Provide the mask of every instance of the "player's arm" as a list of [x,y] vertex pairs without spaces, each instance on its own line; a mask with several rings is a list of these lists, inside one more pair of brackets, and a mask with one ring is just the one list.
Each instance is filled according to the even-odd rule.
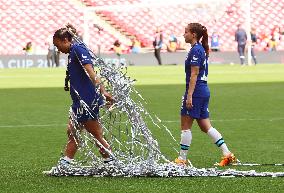
[[74,50],[78,60],[83,67],[90,79],[95,86],[99,86],[100,90],[100,93],[104,95],[106,98],[106,100],[112,102],[113,100],[112,96],[106,91],[104,86],[101,81],[99,77],[96,73],[93,68],[92,61],[91,57],[88,51],[83,47],[78,46],[74,48],[77,50]]
[[191,66],[191,76],[189,84],[188,95],[191,96],[192,96],[196,85],[197,77],[199,73],[199,66]]
[[187,108],[191,108],[193,107],[192,100],[192,96],[195,89],[197,78],[197,77],[199,73],[199,66],[191,66],[191,75],[189,84],[189,88],[187,92],[188,92],[187,95],[186,106]]
[[86,64],[82,66],[84,67],[92,82],[95,86],[99,86],[101,94],[103,94],[106,98],[107,101],[113,101],[113,99],[111,95],[112,94],[110,94],[106,91],[104,86],[101,81],[99,77],[93,69],[92,64]]

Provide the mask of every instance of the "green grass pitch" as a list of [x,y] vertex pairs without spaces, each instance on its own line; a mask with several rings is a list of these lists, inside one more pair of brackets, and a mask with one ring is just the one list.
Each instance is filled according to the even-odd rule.
[[[42,171],[47,170],[55,165],[66,142],[65,128],[68,116],[68,109],[71,102],[68,93],[63,91],[63,87],[65,74],[64,69],[34,69],[0,69],[0,192],[99,192],[103,193],[110,192],[118,193],[139,192],[171,193],[204,192],[284,192],[284,178],[212,178],[207,177],[189,178],[131,178],[107,177],[103,178],[85,177],[50,177],[42,175]],[[223,65],[211,65],[209,71],[209,84],[211,92],[210,110],[213,126],[217,128],[222,134],[229,147],[242,162],[269,163],[284,163],[284,65],[265,64],[256,66],[246,67]],[[165,66],[137,67],[133,66],[128,68],[128,73],[132,78],[137,79],[136,88],[141,93],[148,103],[146,107],[148,111],[160,117],[170,129],[174,136],[179,139],[180,135],[179,126],[179,114],[181,98],[185,88],[183,66]],[[212,167],[213,163],[219,160],[221,154],[218,149],[205,134],[201,133],[195,124],[193,128],[193,140],[189,156],[195,167]],[[174,159],[176,155],[169,146],[166,138],[160,137],[165,135],[155,132],[155,137],[159,139],[162,151],[166,154],[169,159]],[[245,167],[237,166],[233,169],[244,170],[269,171],[279,171],[284,172],[284,167]]]

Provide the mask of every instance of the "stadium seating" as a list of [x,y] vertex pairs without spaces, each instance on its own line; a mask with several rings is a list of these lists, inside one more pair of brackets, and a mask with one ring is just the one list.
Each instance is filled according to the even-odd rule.
[[[69,22],[79,29],[79,33],[84,34],[83,27],[84,20],[83,16],[82,5],[73,3],[67,0],[40,1],[26,0],[20,0],[16,1],[0,1],[1,13],[1,20],[0,27],[1,33],[0,40],[2,44],[0,50],[0,54],[6,55],[9,54],[23,54],[23,48],[27,42],[31,41],[35,49],[36,53],[47,53],[47,42],[51,41],[52,36],[56,29],[59,29]],[[95,50],[96,50],[98,43],[102,43],[102,49],[108,50],[114,42],[115,36],[107,31],[99,34],[98,31],[90,26],[90,37],[90,43]],[[96,41],[100,38],[100,42]]]
[[[17,1],[0,1],[1,16],[0,30],[1,34],[0,39],[2,45],[0,49],[0,54],[23,54],[23,48],[27,42],[31,41],[35,47],[37,53],[45,53],[47,49],[46,42],[50,41],[51,37],[55,30],[65,25],[68,21],[78,28],[80,33],[84,33],[83,28],[84,18],[83,7],[123,5],[142,2],[139,0],[74,0],[70,1],[66,0],[41,1],[25,0],[19,0]],[[184,31],[184,26],[190,22],[200,22],[206,25],[209,31],[209,35],[214,31],[218,32],[220,36],[221,50],[235,50],[234,34],[237,23],[245,23],[245,10],[239,0],[233,0],[226,8],[218,13],[207,13],[203,10],[198,8],[192,10],[179,4],[150,9],[147,7],[133,8],[131,11],[122,9],[120,10],[102,10],[97,12],[101,19],[108,22],[121,33],[125,32],[126,34],[135,35],[141,40],[143,45],[151,47],[153,39],[153,34],[157,25],[163,27],[166,42],[170,33],[174,32],[177,36],[181,37]],[[251,9],[251,17],[252,25],[256,27],[258,33],[266,32],[269,34],[276,25],[283,27],[284,15],[283,10],[284,4],[283,0],[252,0]],[[120,37],[116,35],[110,30],[105,30],[99,34],[97,30],[90,25],[89,28],[91,47],[96,51],[98,43],[102,45],[102,51],[107,52],[111,48],[113,42]],[[277,49],[284,49],[283,39]],[[127,41],[122,41],[122,44],[127,45]],[[216,20],[211,18],[216,16]]]
[[[125,11],[125,9],[108,11],[107,9],[98,13],[103,14],[107,19],[112,21],[129,33],[137,35],[144,45],[150,46],[153,38],[153,34],[155,30],[155,26],[162,26],[165,36],[166,41],[172,31],[178,36],[182,36],[185,24],[191,22],[200,22],[207,26],[209,31],[209,35],[213,33],[213,31],[217,31],[220,36],[221,50],[235,50],[236,43],[234,41],[234,34],[237,24],[242,23],[244,24],[246,19],[246,10],[244,5],[240,3],[240,0],[234,0],[229,3],[224,11],[219,9],[218,11],[223,11],[222,13],[207,13],[198,8],[190,10],[182,5],[176,5],[164,6],[161,8],[154,8],[151,10],[147,7]],[[284,6],[284,2],[280,0],[253,0],[251,6],[251,16],[252,26],[256,27],[258,33],[262,33],[265,29],[270,34],[272,29],[276,26],[283,26],[284,14],[282,10]],[[102,2],[98,0],[84,0],[92,6],[98,6],[102,4]],[[106,1],[110,4],[124,4],[131,1],[117,1],[114,0],[110,1]],[[284,49],[283,43],[278,46],[278,49]],[[215,21],[211,17],[216,17]]]

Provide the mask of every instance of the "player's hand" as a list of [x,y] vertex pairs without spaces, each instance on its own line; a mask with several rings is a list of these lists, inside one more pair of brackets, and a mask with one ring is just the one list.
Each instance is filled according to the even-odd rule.
[[106,99],[107,103],[107,106],[112,105],[114,103],[114,99],[111,94],[105,91],[103,94]]
[[186,106],[189,110],[190,109],[193,107],[192,99],[192,96],[188,95],[186,101]]

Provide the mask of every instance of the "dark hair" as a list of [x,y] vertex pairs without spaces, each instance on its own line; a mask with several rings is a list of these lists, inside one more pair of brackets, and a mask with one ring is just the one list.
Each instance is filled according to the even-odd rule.
[[[58,39],[63,40],[66,38],[71,42],[73,38],[74,35],[77,35],[76,30],[73,26],[74,25],[68,24],[67,24],[65,28],[61,28],[56,31],[53,36],[53,39],[58,38]],[[68,70],[66,70],[66,74],[64,88],[65,91],[69,91],[70,89],[68,84],[70,79],[69,77],[69,73]]]
[[118,41],[120,40],[116,40],[113,45],[117,47],[118,47],[122,44]]
[[32,47],[32,42],[29,42],[26,44],[26,48],[29,49]]
[[66,38],[71,42],[73,37],[76,33],[76,29],[72,26],[74,25],[68,24],[67,24],[65,28],[61,28],[56,31],[53,36],[53,39],[57,38],[61,40],[64,40]]
[[204,48],[207,56],[209,56],[209,50],[208,39],[208,35],[207,28],[199,23],[190,23],[189,25],[188,23],[189,29],[191,32],[192,33],[196,33],[197,37],[197,41],[199,42],[202,37],[202,42],[201,40],[202,45]]
[[32,48],[32,42],[28,42],[24,48],[22,49],[28,51]]

